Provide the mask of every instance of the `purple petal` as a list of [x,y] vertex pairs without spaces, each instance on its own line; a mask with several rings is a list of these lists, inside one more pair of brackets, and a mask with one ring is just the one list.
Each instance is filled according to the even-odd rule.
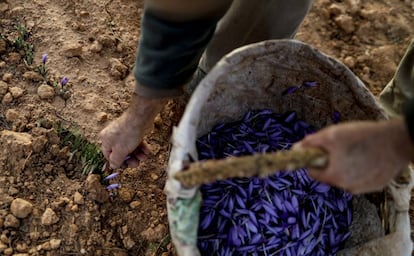
[[120,187],[120,184],[116,183],[112,184],[111,184],[106,187],[107,190],[112,190],[116,189]]
[[107,176],[106,176],[104,180],[109,180],[113,179],[119,175],[119,173],[117,172],[115,173],[113,173]]
[[68,83],[69,79],[67,77],[63,77],[61,81],[61,85],[64,86]]
[[335,124],[341,121],[341,116],[340,112],[336,111],[334,111],[332,115],[332,120],[334,124],[335,122]]
[[282,92],[282,96],[284,96],[288,94],[292,94],[292,93],[296,92],[299,87],[297,86],[291,86],[289,87]]
[[302,86],[307,87],[315,87],[319,85],[318,82],[314,81],[306,81],[302,83]]
[[44,55],[43,53],[41,60],[43,64],[47,64],[46,63],[48,59],[48,55],[45,53]]

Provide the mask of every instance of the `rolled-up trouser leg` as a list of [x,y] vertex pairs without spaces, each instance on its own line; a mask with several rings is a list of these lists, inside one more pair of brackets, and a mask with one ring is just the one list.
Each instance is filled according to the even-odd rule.
[[400,63],[396,72],[393,78],[384,89],[381,93],[379,99],[381,104],[390,116],[401,114],[403,104],[410,99],[414,99],[414,41],[412,41]]
[[199,65],[202,70],[207,72],[225,55],[235,49],[244,45],[270,39],[279,39],[292,38],[311,7],[312,0],[262,0],[258,1],[246,0],[234,0],[230,8],[225,15],[220,21],[213,37],[203,55]]

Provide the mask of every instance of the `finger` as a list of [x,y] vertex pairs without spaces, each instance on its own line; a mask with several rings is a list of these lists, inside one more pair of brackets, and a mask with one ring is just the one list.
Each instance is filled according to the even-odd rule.
[[104,138],[104,133],[105,132],[101,131],[98,136],[99,136],[99,137],[101,141],[101,147],[103,155],[104,155],[105,159],[109,160],[109,154],[110,156],[112,149],[111,151],[111,147],[108,147],[104,141],[103,136]]
[[328,183],[329,183],[329,179],[328,179],[326,170],[317,169],[311,168],[310,168],[306,170],[308,170],[308,175],[312,178],[321,182]]
[[138,161],[135,157],[132,157],[126,161],[126,163],[129,168],[133,168],[138,167],[139,163],[139,159]]
[[120,167],[124,161],[126,154],[123,154],[119,153],[119,149],[118,151],[113,150],[109,156],[110,167],[113,169],[116,169]]
[[111,153],[111,149],[102,145],[101,147],[103,155],[104,155],[105,159],[109,160],[110,157],[109,157]]
[[137,152],[136,151],[135,156],[139,161],[144,161],[149,158],[148,157],[148,156],[142,152]]
[[142,152],[146,155],[151,155],[152,153],[152,149],[150,145],[144,141],[143,140],[139,147],[139,150],[140,148]]

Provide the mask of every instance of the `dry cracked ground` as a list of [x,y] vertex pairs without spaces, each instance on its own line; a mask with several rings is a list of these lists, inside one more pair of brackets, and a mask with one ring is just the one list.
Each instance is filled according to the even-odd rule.
[[[32,255],[175,255],[169,235],[163,190],[171,129],[178,122],[183,110],[182,99],[171,100],[156,119],[154,128],[146,139],[154,150],[152,156],[135,169],[124,169],[114,182],[122,184],[121,188],[111,195],[107,192],[100,175],[83,175],[93,163],[85,164],[84,153],[95,152],[93,145],[98,145],[97,133],[109,122],[118,116],[127,108],[133,83],[129,75],[132,71],[140,30],[140,16],[142,12],[142,1],[124,0],[99,1],[95,0],[0,0],[0,249],[0,255]],[[340,60],[362,79],[376,96],[391,78],[414,32],[414,5],[412,1],[392,0],[321,0],[316,3],[298,32],[297,38]],[[46,72],[42,72],[42,56],[47,53]],[[70,81],[62,87],[60,80],[66,76]]]

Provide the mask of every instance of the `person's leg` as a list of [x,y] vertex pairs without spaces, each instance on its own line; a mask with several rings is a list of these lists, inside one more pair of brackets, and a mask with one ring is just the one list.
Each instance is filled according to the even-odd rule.
[[383,107],[387,112],[390,116],[401,114],[403,104],[409,99],[414,99],[414,41],[412,41],[406,52],[399,65],[394,77],[388,84],[380,94],[379,101]]
[[[379,102],[385,110],[389,116],[394,117],[403,114],[403,108],[404,104],[410,100],[414,99],[414,41],[412,41],[401,61],[393,78],[383,90],[380,94],[379,98]],[[408,184],[411,180],[412,170],[408,167],[403,169],[399,175],[395,180],[400,184]]]
[[313,0],[263,0],[259,1],[243,0],[234,0],[230,8],[225,15],[220,21],[213,37],[203,55],[199,65],[202,71],[206,73],[225,55],[235,49],[244,45],[270,39],[278,39],[293,38],[298,28],[305,17],[311,6]]

